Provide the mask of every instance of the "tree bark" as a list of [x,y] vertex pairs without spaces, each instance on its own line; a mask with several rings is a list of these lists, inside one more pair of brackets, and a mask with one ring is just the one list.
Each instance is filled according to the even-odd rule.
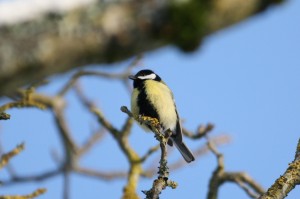
[[0,96],[12,93],[17,88],[33,82],[41,80],[51,75],[67,71],[80,66],[95,64],[105,64],[119,61],[144,52],[156,49],[163,46],[171,44],[175,45],[184,51],[192,51],[197,48],[204,37],[218,30],[238,22],[264,10],[271,5],[282,1],[274,0],[196,0],[188,0],[184,1],[174,0],[150,1],[138,1],[134,0],[126,1],[119,1],[112,2],[106,1],[98,1],[63,12],[49,12],[27,21],[14,24],[0,25]]

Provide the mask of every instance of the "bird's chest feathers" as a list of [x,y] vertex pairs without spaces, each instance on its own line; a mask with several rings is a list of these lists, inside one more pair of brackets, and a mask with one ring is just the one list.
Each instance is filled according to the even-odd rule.
[[170,90],[165,84],[155,81],[146,81],[145,84],[146,91],[147,100],[151,103],[158,114],[160,122],[166,129],[169,128],[172,130],[175,129],[177,120],[177,116],[174,102],[171,91]]

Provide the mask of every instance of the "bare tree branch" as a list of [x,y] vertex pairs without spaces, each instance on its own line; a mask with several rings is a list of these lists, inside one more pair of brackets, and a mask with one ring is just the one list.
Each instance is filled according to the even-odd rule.
[[83,93],[79,86],[77,86],[75,91],[78,97],[85,107],[96,116],[99,122],[103,127],[107,129],[107,131],[113,135],[114,137],[118,137],[119,131],[107,120],[106,119],[103,114],[100,110],[100,109],[96,107],[93,103],[86,98]]
[[208,123],[208,124],[204,126],[202,125],[199,126],[196,132],[197,133],[193,133],[184,128],[183,129],[183,134],[187,137],[191,139],[199,139],[205,136],[210,132],[213,130],[214,126],[213,124]]
[[157,146],[152,147],[147,151],[145,155],[141,157],[141,162],[143,162],[151,155],[155,152],[160,148],[160,145],[155,145]]
[[94,1],[84,6],[75,8],[64,12],[57,12],[53,11],[45,13],[25,22],[9,25],[1,25],[0,30],[0,96],[14,92],[19,87],[45,78],[53,74],[64,72],[76,67],[101,63],[111,63],[126,59],[140,53],[159,48],[163,46],[173,44],[186,51],[191,51],[197,48],[199,44],[206,35],[243,20],[262,11],[271,5],[278,2],[277,0],[257,0],[247,1],[241,0],[229,1],[225,0],[213,1],[198,1],[194,0],[180,1],[176,0],[148,1],[130,1]]
[[136,192],[137,182],[142,171],[140,158],[133,148],[129,145],[128,136],[132,126],[133,120],[130,118],[126,119],[122,129],[120,131],[116,128],[106,119],[101,111],[97,108],[84,96],[82,91],[77,87],[76,91],[80,99],[89,111],[95,115],[102,126],[107,129],[109,133],[113,136],[121,149],[124,153],[128,161],[130,168],[128,174],[128,179],[127,184],[124,189],[123,199],[130,198],[134,199],[139,197]]
[[[142,164],[156,151],[160,148],[161,154],[159,163],[158,176],[153,182],[151,189],[144,192],[147,198],[158,198],[163,189],[167,187],[176,188],[177,183],[168,179],[169,177],[169,172],[184,167],[185,163],[180,159],[171,164],[167,163],[167,141],[170,135],[170,131],[162,132],[158,119],[142,116],[134,118],[131,112],[125,107],[120,108],[130,117],[125,119],[124,124],[118,128],[111,123],[105,116],[103,112],[94,105],[84,94],[84,93],[76,83],[79,78],[88,75],[95,75],[101,77],[114,78],[127,83],[127,77],[132,68],[136,66],[140,59],[136,58],[123,72],[116,74],[89,71],[76,73],[62,88],[55,96],[48,96],[44,94],[37,93],[33,85],[27,89],[18,91],[15,97],[16,101],[4,105],[0,107],[0,112],[15,107],[22,107],[40,106],[53,113],[58,132],[61,137],[64,149],[63,158],[57,158],[58,167],[49,171],[45,171],[42,173],[30,175],[25,175],[11,174],[10,179],[3,182],[3,186],[7,186],[15,184],[35,181],[46,180],[58,175],[64,175],[64,198],[69,198],[69,176],[73,173],[102,180],[114,180],[123,178],[127,178],[127,182],[124,188],[122,199],[135,199],[139,198],[136,190],[140,177],[152,177],[158,171],[152,168],[146,169],[142,169]],[[93,134],[84,142],[82,146],[78,146],[75,142],[67,122],[65,114],[65,108],[67,103],[64,97],[67,91],[75,85],[76,95],[85,107],[87,111],[97,118],[102,129],[105,129],[114,139],[127,159],[129,166],[128,172],[122,171],[103,171],[80,167],[79,160],[102,138],[103,132],[101,131]],[[217,150],[216,146],[229,142],[229,136],[220,136],[210,139],[205,147],[201,146],[194,151],[195,156],[200,156],[211,150],[217,158],[218,164],[211,177],[207,197],[209,199],[216,199],[221,185],[227,182],[235,183],[249,195],[249,197],[255,198],[264,193],[264,189],[248,175],[242,172],[229,172],[225,171],[224,159],[223,155]],[[140,123],[145,123],[151,126],[159,145],[151,148],[141,157],[139,155],[129,143],[129,138],[132,128],[134,120]],[[189,131],[184,128],[183,134],[193,140],[199,140],[209,134],[212,130],[214,126],[211,124],[199,127],[195,133]],[[290,166],[288,170],[296,169],[293,174],[298,175],[297,171],[300,153],[300,144],[298,144],[295,160]],[[1,160],[0,169],[3,161]]]
[[101,171],[90,169],[79,167],[75,167],[74,170],[77,173],[85,176],[89,176],[90,177],[99,179],[109,181],[113,180],[126,178],[128,176],[127,173],[128,172],[116,171]]
[[9,152],[2,155],[1,154],[0,163],[0,170],[5,166],[7,165],[10,159],[17,155],[22,151],[24,150],[24,144],[21,144],[16,147],[16,148]]
[[69,199],[70,197],[70,173],[71,172],[67,171],[63,173],[63,198],[65,199]]
[[207,199],[217,199],[218,197],[218,193],[220,186],[227,182],[231,182],[235,183],[243,189],[249,196],[250,197],[256,196],[261,194],[264,193],[264,189],[257,183],[247,174],[242,172],[227,172],[225,171],[224,160],[223,154],[222,154],[218,151],[213,143],[208,139],[207,145],[214,155],[216,156],[217,160],[217,166],[212,175],[210,179],[209,185],[209,189],[207,195]]
[[250,198],[257,199],[259,197],[258,193],[255,192],[251,190],[251,188],[247,186],[247,184],[241,181],[237,178],[233,180],[235,181],[235,183],[239,185],[237,186],[240,186],[247,194]]
[[[218,136],[210,138],[211,142],[215,144],[213,145],[220,146],[224,144],[228,144],[230,141],[230,137],[226,135],[221,135],[219,136]],[[152,178],[156,173],[156,166],[157,160],[152,162],[148,168],[143,171],[142,176],[146,178]],[[170,171],[174,171],[183,168],[185,165],[186,167],[186,162],[181,158],[178,159],[178,160],[174,162],[169,164],[169,169]],[[201,146],[197,149],[193,150],[193,153],[196,158],[202,156],[206,154],[210,151],[206,144],[205,146]]]
[[300,185],[300,138],[298,141],[294,161],[290,163],[287,169],[284,174],[279,177],[275,182],[267,191],[267,192],[262,195],[259,199],[282,199],[286,197],[290,191],[294,189],[296,185]]
[[[107,78],[111,80],[113,79],[122,80],[125,82],[129,81],[128,80],[128,77],[131,73],[133,68],[137,66],[140,62],[142,58],[142,55],[139,55],[135,57],[131,63],[122,73],[114,74],[106,72],[94,71],[80,71],[76,72],[64,87],[58,92],[58,96],[62,96],[66,94],[66,93],[71,87],[75,85],[79,78],[86,76],[94,76],[103,78]],[[76,88],[79,89],[79,87]]]
[[[231,139],[229,136],[225,135],[221,135],[219,136],[210,138],[212,143],[216,146],[219,146],[230,143]],[[203,156],[203,155],[208,153],[210,150],[208,146],[206,145],[204,146],[202,146],[195,150],[193,150],[193,153],[195,157]],[[181,168],[185,165],[185,161],[180,158],[179,160],[169,165],[171,171],[172,170],[176,170]]]
[[[11,158],[12,158],[17,155],[22,151],[24,150],[24,144],[20,144],[12,150],[10,152],[2,154],[0,160],[0,170],[5,166],[7,165]],[[46,189],[38,189],[32,193],[28,195],[14,195],[16,196],[8,195],[0,195],[0,199],[29,199],[34,198],[46,192]],[[0,181],[1,185],[5,185],[5,182],[1,182]]]
[[[158,174],[159,174],[156,180],[154,181],[151,189],[147,191],[143,191],[143,192],[146,196],[147,199],[158,199],[161,192],[168,186],[173,188],[174,190],[177,186],[177,183],[173,181],[168,180],[169,174],[169,168],[167,164],[167,143],[172,133],[170,130],[166,130],[166,131],[162,133],[162,129],[160,124],[158,120],[156,118],[152,118],[144,116],[141,116],[137,118],[133,118],[136,120],[140,123],[149,125],[151,127],[152,131],[155,135],[155,138],[159,141],[160,145],[161,153],[161,157],[159,162],[160,164]],[[129,111],[127,107],[123,106],[122,108],[121,106],[121,111],[127,114],[129,117],[133,117],[133,114]]]
[[53,111],[54,117],[56,122],[55,123],[60,133],[59,134],[61,137],[64,144],[63,145],[63,146],[65,150],[66,157],[65,158],[67,162],[71,162],[72,161],[72,157],[71,156],[78,151],[78,147],[71,135],[70,131],[65,120],[65,117],[63,111],[64,110],[63,107],[58,107],[60,108],[54,108]]
[[37,189],[37,190],[30,194],[26,195],[17,195],[13,196],[9,195],[0,196],[0,199],[30,199],[35,198],[46,192],[46,189]]
[[31,107],[35,107],[41,109],[45,109],[46,107],[44,105],[37,102],[31,101],[21,101],[17,102],[14,102],[8,103],[0,107],[0,111],[2,112],[6,110],[14,108]]
[[105,131],[102,127],[99,131],[100,132],[97,132],[91,135],[91,137],[87,140],[86,141],[81,148],[79,148],[77,152],[79,156],[81,156],[86,153],[96,144],[102,139],[105,133]]
[[47,180],[60,174],[63,172],[63,168],[56,168],[58,169],[54,169],[47,171],[45,171],[39,174],[29,175],[16,175],[14,176],[10,179],[2,182],[3,184],[3,186],[9,186],[22,183],[32,182],[37,181],[37,182],[45,180]]

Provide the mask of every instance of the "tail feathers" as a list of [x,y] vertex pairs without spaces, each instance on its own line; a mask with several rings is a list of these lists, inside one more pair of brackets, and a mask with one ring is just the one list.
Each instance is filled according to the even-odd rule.
[[185,160],[186,162],[190,163],[190,162],[195,160],[195,158],[191,151],[190,150],[185,144],[183,141],[179,141],[175,139],[172,139],[172,140],[174,144],[181,154]]

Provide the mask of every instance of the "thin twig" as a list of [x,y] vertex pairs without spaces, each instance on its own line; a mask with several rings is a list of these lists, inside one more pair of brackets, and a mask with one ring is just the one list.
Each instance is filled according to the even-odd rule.
[[54,108],[53,110],[54,118],[56,122],[55,123],[60,133],[59,135],[60,135],[64,144],[65,151],[66,157],[65,156],[67,164],[71,164],[72,160],[71,162],[72,157],[71,156],[78,151],[78,147],[71,135],[71,133],[67,124],[65,120],[64,114],[62,108]]
[[[231,182],[235,183],[241,187],[250,197],[253,197],[255,194],[258,195],[264,192],[263,188],[245,173],[241,172],[225,172],[224,158],[223,154],[218,151],[214,143],[210,140],[206,134],[207,141],[207,145],[208,147],[216,157],[217,159],[217,165],[210,179],[209,184],[209,189],[207,195],[207,199],[217,199],[220,186],[227,182]],[[246,187],[245,185],[247,185],[247,189]]]
[[[216,147],[227,144],[231,142],[231,138],[227,135],[221,135],[214,137],[210,138],[211,141]],[[204,145],[193,151],[193,153],[195,157],[199,157],[204,155],[208,153],[210,150],[208,146],[206,145]],[[170,165],[170,170],[176,170],[182,168],[187,163],[181,158],[178,159],[178,160],[171,164]]]
[[[226,135],[221,135],[209,139],[217,146],[222,146],[220,145],[228,144],[230,141],[230,137]],[[185,165],[186,167],[186,162],[180,157],[178,160],[170,164],[169,165],[169,169],[170,171],[174,171],[183,168]],[[147,178],[151,178],[156,174],[156,170],[154,168],[153,170],[154,164],[156,162],[152,162],[149,167],[143,171],[142,176],[143,177]],[[206,154],[210,151],[207,145],[203,145],[205,146],[201,146],[197,149],[193,150],[193,153],[195,157],[199,157],[204,155]]]
[[183,129],[183,134],[187,137],[191,139],[201,139],[201,138],[206,136],[207,134],[213,130],[214,126],[213,124],[209,123],[208,124],[204,126],[202,125],[199,126],[196,132],[197,133],[193,133],[184,128]]
[[128,176],[127,172],[119,171],[100,171],[92,169],[89,169],[81,167],[75,167],[73,171],[84,176],[86,176],[103,180],[109,181],[113,180],[122,179],[126,178]]
[[11,180],[2,181],[3,186],[8,186],[20,183],[24,183],[38,181],[42,181],[56,176],[62,173],[63,172],[63,168],[57,168],[59,169],[55,169],[48,171],[44,171],[43,173],[39,174],[31,175],[21,176],[17,175],[10,179]]
[[122,136],[130,136],[128,135],[132,132],[131,131],[134,121],[134,119],[130,117],[128,117],[125,122],[122,128],[121,127]]
[[115,137],[117,137],[119,133],[118,133],[119,131],[105,118],[103,114],[100,110],[100,109],[95,106],[91,101],[86,98],[79,86],[76,86],[75,89],[77,95],[79,99],[88,110],[94,114],[97,118],[99,122],[103,127],[107,129],[107,131],[113,135]]
[[160,148],[160,145],[155,145],[157,146],[152,147],[147,151],[145,155],[141,157],[140,161],[143,162],[145,162],[147,158],[155,152]]
[[86,141],[80,149],[78,149],[78,152],[77,152],[79,156],[81,156],[86,153],[96,144],[102,139],[105,134],[104,133],[105,131],[102,127],[99,131],[93,134],[92,135],[87,141],[86,139]]
[[70,88],[75,85],[75,84],[79,78],[86,76],[94,76],[104,78],[112,79],[116,79],[126,81],[128,81],[128,75],[132,74],[131,73],[131,70],[138,65],[142,59],[142,55],[139,55],[135,57],[135,58],[127,68],[123,72],[115,74],[105,72],[95,71],[80,71],[76,72],[58,93],[58,94],[56,95],[61,96],[65,95]]
[[64,172],[63,179],[64,180],[63,183],[63,198],[65,199],[69,199],[70,197],[69,192],[70,194],[70,175],[69,171],[65,171],[67,172]]
[[22,151],[24,150],[24,144],[21,144],[19,145],[11,151],[2,155],[0,159],[0,169],[1,169],[6,165],[7,165],[10,159],[17,155]]
[[121,130],[119,130],[112,125],[104,116],[103,113],[84,96],[82,90],[79,89],[79,87],[76,87],[76,92],[79,98],[87,109],[97,117],[99,123],[114,137],[120,148],[124,153],[128,161],[130,168],[128,173],[128,177],[127,184],[124,189],[124,193],[122,198],[139,198],[136,192],[137,182],[140,176],[142,170],[139,155],[135,151],[130,145],[128,139],[129,134],[131,130],[133,121],[131,118],[127,118]]
[[4,194],[4,196],[0,196],[0,199],[30,199],[35,198],[45,193],[46,191],[46,189],[37,189],[37,190],[30,194],[26,195],[13,195],[15,196],[9,195],[5,196]]
[[[8,162],[5,166],[6,169],[11,177],[14,177],[16,173],[11,163],[10,162],[9,160]],[[5,153],[1,142],[0,143],[0,154],[4,154]],[[1,181],[0,184],[1,186]]]
[[247,195],[253,199],[257,199],[259,197],[258,193],[254,192],[251,188],[246,185],[247,184],[243,182],[239,179],[237,178],[234,180],[236,184],[242,188],[247,194]]
[[57,95],[60,96],[64,96],[71,87],[76,83],[78,79],[84,76],[95,76],[104,78],[115,79],[123,79],[128,78],[124,75],[126,74],[113,74],[104,72],[94,71],[79,71],[77,72],[76,72],[64,87],[59,91]]
[[16,102],[11,102],[4,105],[0,107],[0,112],[3,112],[9,109],[16,108],[31,107],[38,108],[43,110],[47,107],[43,104],[35,101],[22,101],[24,100]]

